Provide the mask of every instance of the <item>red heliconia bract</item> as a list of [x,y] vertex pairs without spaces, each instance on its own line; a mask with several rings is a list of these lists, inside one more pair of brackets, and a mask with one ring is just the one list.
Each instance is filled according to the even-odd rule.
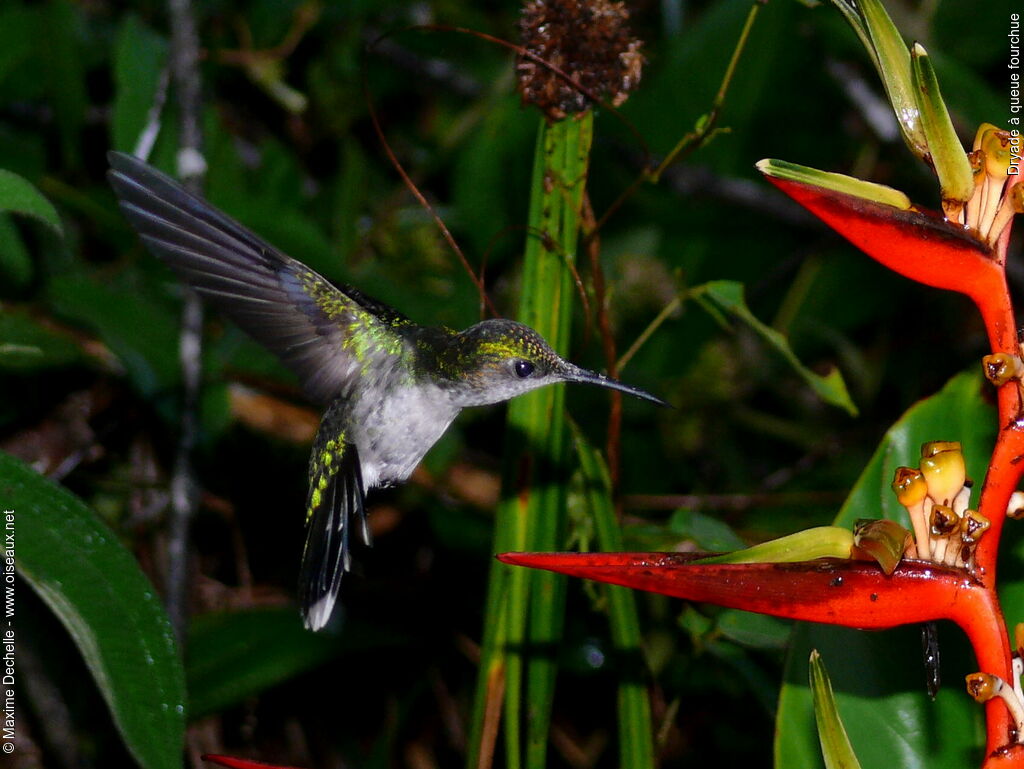
[[[906,559],[887,577],[875,562],[823,558],[799,563],[697,564],[699,556],[668,553],[509,553],[498,555],[506,563],[532,567],[692,600],[798,620],[873,630],[948,618],[960,626],[968,636],[981,670],[1012,681],[1011,646],[995,587],[997,552],[1009,500],[1024,470],[1024,424],[1019,381],[1010,380],[998,388],[999,433],[981,490],[980,513],[992,524],[975,551],[975,572]],[[904,210],[810,184],[769,177],[771,182],[868,255],[896,272],[920,283],[965,294],[975,302],[982,316],[993,352],[1020,356],[1013,310],[1005,275],[1005,258],[1010,229],[1008,225],[992,249],[967,230],[933,214],[916,209]],[[987,748],[984,767],[1024,766],[1024,744],[1015,742],[1014,723],[1001,699],[986,702]]]

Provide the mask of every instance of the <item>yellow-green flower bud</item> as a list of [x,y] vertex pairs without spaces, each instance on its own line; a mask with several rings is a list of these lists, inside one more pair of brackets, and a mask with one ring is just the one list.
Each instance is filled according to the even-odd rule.
[[942,451],[956,450],[958,451],[962,450],[962,446],[960,442],[956,441],[931,441],[922,444],[921,449],[921,458],[930,457]]
[[953,500],[963,487],[966,480],[966,469],[963,454],[957,443],[955,449],[942,450],[921,459],[921,471],[927,483],[929,496],[936,502],[947,505]]
[[975,141],[975,149],[983,152],[983,162],[986,175],[1002,183],[1006,181],[1008,168],[1011,162],[1010,143],[1010,132],[987,123],[983,123],[978,130]]

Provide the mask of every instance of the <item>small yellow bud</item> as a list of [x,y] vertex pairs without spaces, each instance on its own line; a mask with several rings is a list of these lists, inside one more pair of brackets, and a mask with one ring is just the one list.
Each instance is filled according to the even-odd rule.
[[986,379],[995,386],[999,387],[1013,380],[1019,380],[1024,369],[1024,364],[1019,356],[1003,353],[994,353],[983,358],[983,369]]
[[[959,443],[953,443],[954,448],[942,449],[924,456],[921,461],[921,471],[927,483],[929,496],[938,503],[947,504],[956,497],[965,484],[966,478],[966,469],[963,454]],[[926,447],[934,447],[942,442],[936,442],[932,444],[925,444]]]
[[980,703],[984,703],[997,696],[1004,683],[1000,677],[982,672],[978,672],[966,675],[966,688],[969,695]]
[[998,676],[981,672],[966,675],[966,690],[978,703],[984,703],[996,697],[1002,698],[1013,720],[1018,734],[1024,733],[1024,704],[1011,686]]
[[892,484],[892,489],[901,505],[908,508],[920,503],[927,494],[928,487],[923,475],[919,469],[907,467],[897,467]]
[[1024,650],[1024,623],[1016,623],[1014,630],[1014,644],[1019,656],[1023,654],[1022,650]]

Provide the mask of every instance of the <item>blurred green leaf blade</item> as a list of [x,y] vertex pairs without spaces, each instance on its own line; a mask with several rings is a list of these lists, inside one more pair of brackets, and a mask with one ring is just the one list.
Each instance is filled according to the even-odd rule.
[[111,123],[112,148],[124,152],[133,152],[147,123],[149,111],[155,103],[167,52],[167,41],[147,26],[134,14],[128,14],[119,27],[115,42],[114,64],[115,94]]
[[195,618],[190,626],[186,672],[189,695],[189,716],[193,719],[221,710],[301,673],[315,668],[342,653],[401,646],[408,640],[369,626],[347,622],[341,638],[328,633],[311,633],[303,628],[297,608],[291,607],[272,607],[203,615]]
[[81,358],[81,352],[72,340],[40,325],[28,316],[20,313],[6,312],[0,315],[0,370],[17,371],[33,371],[64,366],[74,362]]
[[31,217],[44,224],[58,235],[63,235],[63,229],[57,212],[53,205],[29,182],[20,176],[4,169],[0,169],[0,211],[8,211]]

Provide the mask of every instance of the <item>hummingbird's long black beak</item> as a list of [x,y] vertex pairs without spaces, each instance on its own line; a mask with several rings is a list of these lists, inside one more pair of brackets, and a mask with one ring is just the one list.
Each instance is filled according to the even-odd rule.
[[661,406],[671,408],[671,404],[641,389],[620,382],[605,375],[589,371],[569,363],[567,370],[563,373],[564,381],[586,383],[620,391],[635,397],[652,402]]

